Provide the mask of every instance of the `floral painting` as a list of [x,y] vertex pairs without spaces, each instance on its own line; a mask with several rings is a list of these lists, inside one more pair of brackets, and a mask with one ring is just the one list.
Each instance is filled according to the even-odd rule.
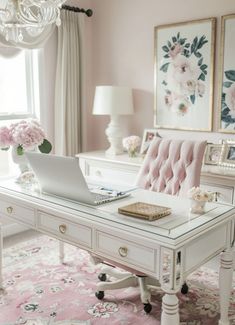
[[215,18],[210,18],[192,22],[169,25],[159,26],[155,28],[155,120],[154,126],[170,128],[194,130],[211,130],[212,114],[212,88],[213,78],[214,44]]
[[222,81],[221,90],[221,103],[220,126],[220,131],[224,132],[235,133],[235,63],[234,59],[235,53],[235,47],[231,46],[234,44],[235,24],[235,15],[228,15],[222,17],[222,31],[221,62],[222,67],[221,70],[221,83]]

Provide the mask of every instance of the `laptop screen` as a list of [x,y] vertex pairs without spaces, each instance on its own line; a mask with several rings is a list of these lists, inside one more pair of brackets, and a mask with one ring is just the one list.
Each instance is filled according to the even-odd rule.
[[90,192],[88,186],[80,168],[78,159],[74,157],[56,156],[57,155],[39,153],[37,152],[25,152],[26,156],[37,178],[41,188],[43,192],[59,196],[73,200],[78,201],[89,204],[94,204],[94,201]]

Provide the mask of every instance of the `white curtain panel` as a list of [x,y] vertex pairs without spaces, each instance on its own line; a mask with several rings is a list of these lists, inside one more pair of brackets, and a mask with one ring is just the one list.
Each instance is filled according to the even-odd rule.
[[55,97],[55,154],[62,155],[73,156],[81,151],[81,136],[82,132],[81,127],[81,116],[83,97],[83,65],[83,47],[84,14],[65,10],[61,10],[61,25],[58,29],[58,41],[57,64],[56,74]]

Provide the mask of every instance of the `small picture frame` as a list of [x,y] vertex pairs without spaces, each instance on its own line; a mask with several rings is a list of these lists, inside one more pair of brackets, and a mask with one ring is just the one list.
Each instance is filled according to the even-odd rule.
[[219,165],[221,156],[222,148],[223,145],[221,144],[207,144],[204,161],[205,166],[206,165]]
[[225,167],[235,168],[235,140],[225,140],[222,147],[222,151],[221,155],[220,164],[221,165]]
[[150,144],[154,137],[155,138],[156,136],[160,137],[156,129],[144,129],[143,138],[142,137],[142,142],[140,150],[140,154],[144,155],[146,154]]

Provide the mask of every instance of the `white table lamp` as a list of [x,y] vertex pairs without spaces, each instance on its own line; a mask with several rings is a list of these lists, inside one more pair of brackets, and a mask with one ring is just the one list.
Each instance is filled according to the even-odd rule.
[[110,122],[105,132],[110,143],[110,146],[108,150],[106,150],[106,155],[117,155],[123,153],[122,139],[123,137],[121,125],[120,120],[120,115],[129,115],[134,113],[133,104],[132,89],[127,87],[109,86],[97,86],[95,93],[93,109],[93,115],[110,115]]

